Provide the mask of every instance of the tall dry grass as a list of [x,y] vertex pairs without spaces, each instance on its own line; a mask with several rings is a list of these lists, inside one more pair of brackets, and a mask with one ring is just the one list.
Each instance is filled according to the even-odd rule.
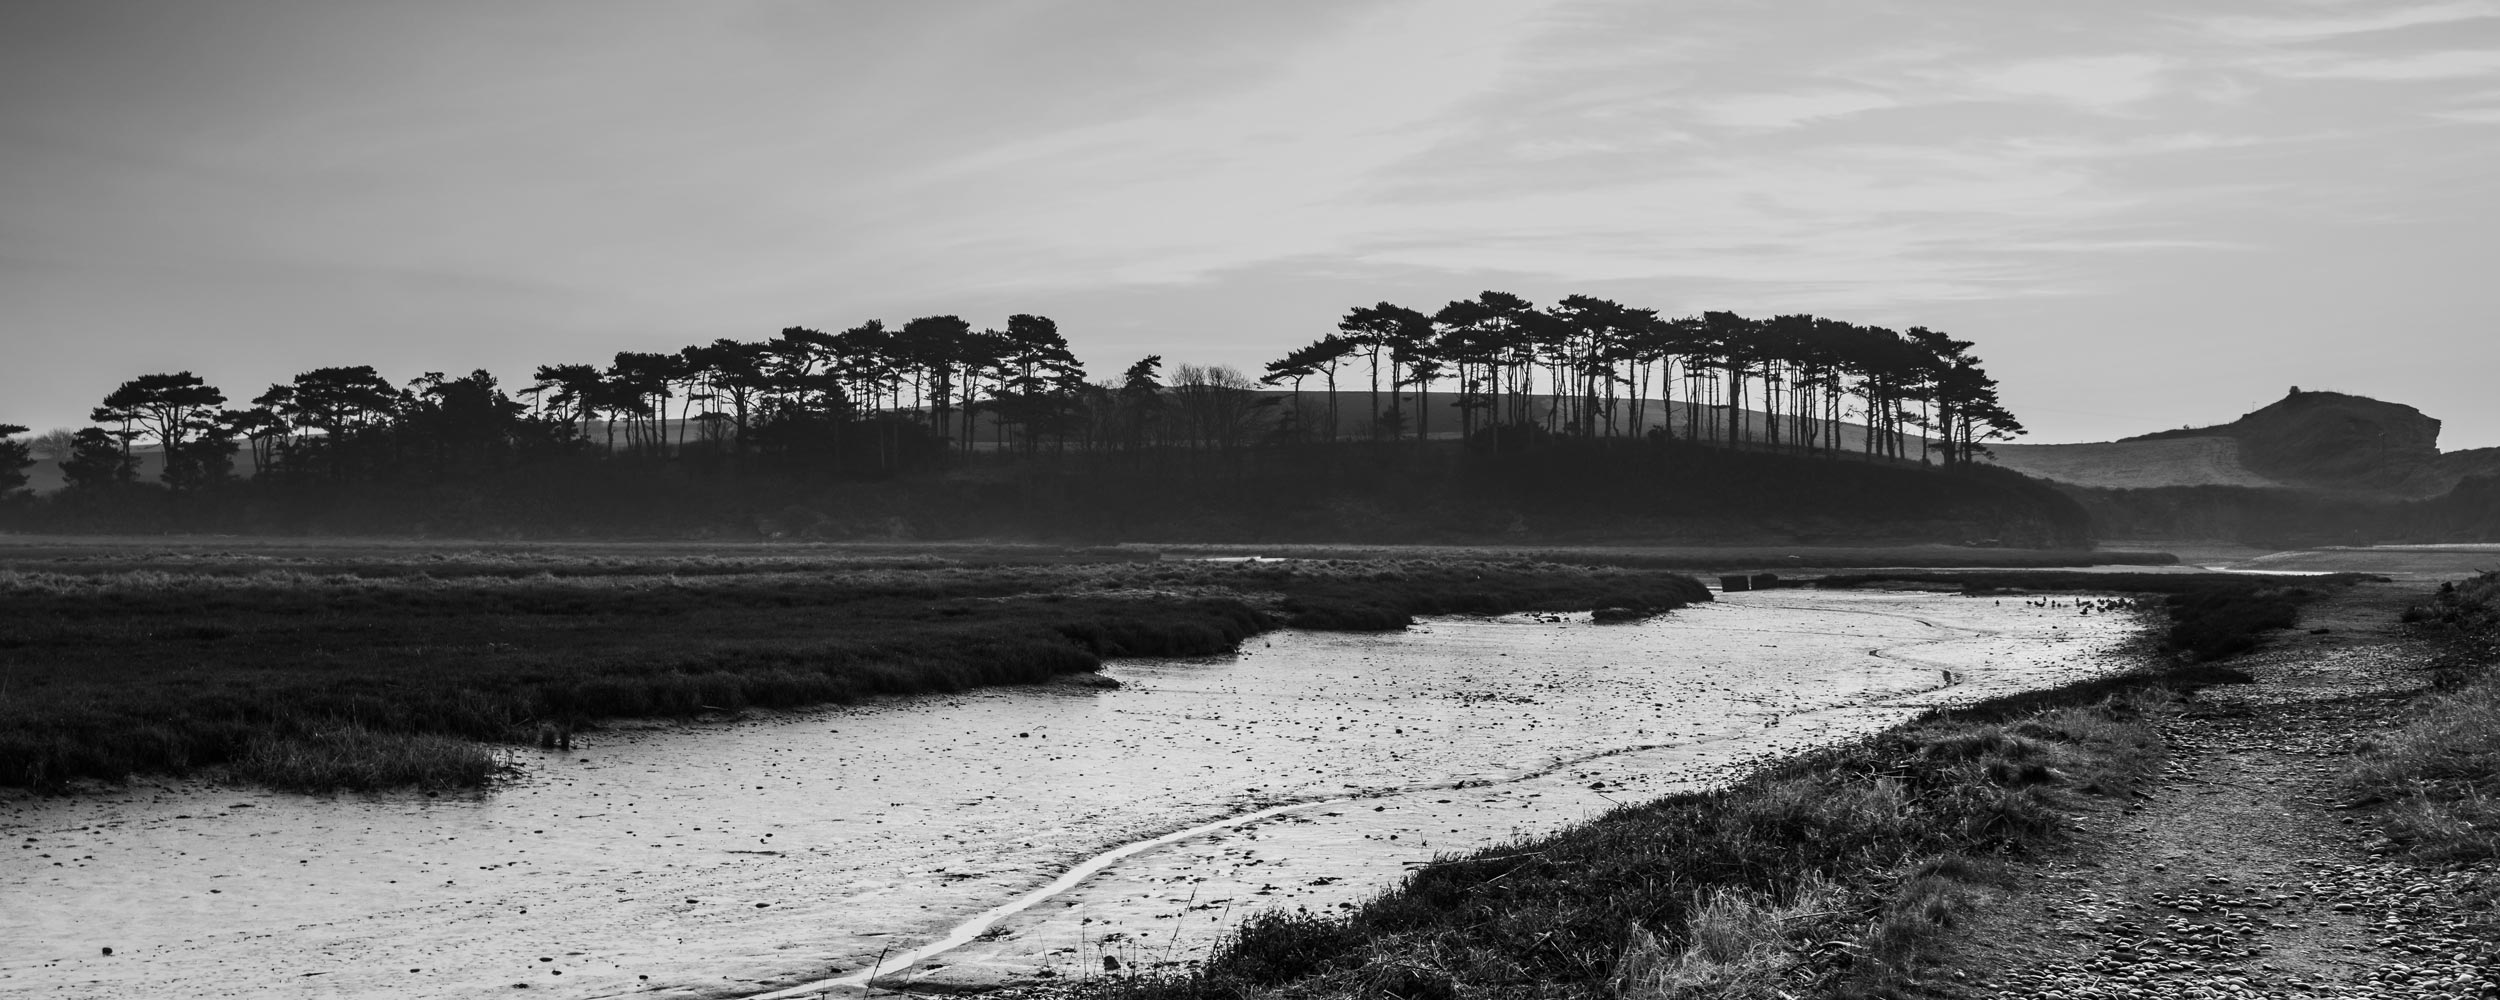
[[424,734],[375,732],[358,727],[346,726],[291,738],[263,737],[253,740],[231,764],[233,776],[243,781],[284,791],[309,792],[366,792],[400,788],[447,789],[479,786],[504,767],[500,752],[474,741]]
[[1707,889],[1697,893],[1680,939],[1635,926],[1614,970],[1610,991],[1625,1000],[1788,1000],[1795,972],[1802,966],[1821,932],[1850,911],[1845,890],[1820,876],[1809,876],[1782,898],[1751,888]]
[[2417,702],[2406,725],[2364,750],[2342,778],[2342,792],[2351,799],[2384,804],[2377,817],[2383,833],[2413,858],[2428,863],[2463,862],[2500,858],[2500,673],[2495,673],[2495,648],[2500,646],[2500,573],[2487,572],[2465,582],[2445,585],[2423,611],[2406,617],[2444,630],[2446,642],[2438,664],[2443,690]]

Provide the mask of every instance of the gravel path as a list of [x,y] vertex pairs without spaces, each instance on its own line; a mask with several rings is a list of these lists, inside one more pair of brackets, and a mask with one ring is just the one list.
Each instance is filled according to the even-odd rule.
[[2388,857],[2366,811],[2341,808],[2333,783],[2371,735],[2397,725],[2405,700],[2421,686],[2428,649],[2394,629],[2409,587],[2361,587],[2309,609],[2303,632],[2239,663],[2258,683],[2208,689],[2165,727],[2171,758],[2162,781],[2135,802],[2077,815],[2077,849],[2013,871],[2015,884],[1986,898],[1966,930],[1945,995],[1977,997],[2140,998],[2500,998],[2500,867],[2434,870]]

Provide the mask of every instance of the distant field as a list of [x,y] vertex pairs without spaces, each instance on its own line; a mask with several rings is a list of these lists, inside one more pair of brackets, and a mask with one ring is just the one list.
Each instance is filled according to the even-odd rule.
[[2409,580],[2447,580],[2468,578],[2484,571],[2500,570],[2500,544],[2456,544],[2452,545],[2401,545],[2362,547],[2336,547],[2278,552],[2217,564],[2224,568],[2238,572],[2367,573]]
[[[2178,560],[2166,552],[2142,550],[2025,549],[1943,545],[1883,546],[1538,546],[1532,547],[1454,546],[1244,545],[1169,545],[1150,548],[1166,558],[1256,558],[1339,559],[1415,558],[1530,559],[1567,563],[1703,571],[1754,572],[1787,568],[2039,568],[2171,565]],[[1122,550],[1141,550],[1145,547],[1122,546]]]
[[262,536],[67,536],[0,533],[0,568],[158,569],[231,574],[298,565],[368,570],[388,576],[441,571],[448,565],[478,573],[496,567],[569,576],[641,571],[695,575],[762,570],[856,569],[873,564],[916,567],[1035,565],[1204,559],[1288,558],[1293,559],[1527,561],[1659,569],[1751,571],[1782,568],[2039,568],[2108,565],[2167,565],[2178,561],[2157,544],[2092,550],[1999,548],[1949,545],[1867,546],[1569,546],[1232,544],[1127,543],[1099,547],[987,541],[916,542],[525,541]]
[[2037,478],[2078,486],[2123,489],[2198,486],[2285,487],[2284,483],[2257,474],[2242,465],[2237,440],[2219,436],[2076,444],[1990,445],[1994,464]]
[[236,535],[64,535],[0,533],[0,569],[163,568],[233,573],[299,564],[327,569],[369,567],[386,574],[417,573],[445,564],[479,568],[500,564],[563,575],[595,574],[614,569],[681,573],[768,567],[850,569],[881,561],[932,567],[959,563],[983,565],[1154,560],[1154,552],[1036,543],[978,541],[842,542],[796,541],[530,540],[341,536]]
[[[48,493],[62,488],[66,483],[59,462],[40,459],[27,468],[28,488],[37,493]],[[163,452],[151,447],[134,448],[135,473],[139,481],[152,483],[160,481],[164,470]],[[235,472],[248,478],[252,470],[249,455],[238,455],[235,461]]]

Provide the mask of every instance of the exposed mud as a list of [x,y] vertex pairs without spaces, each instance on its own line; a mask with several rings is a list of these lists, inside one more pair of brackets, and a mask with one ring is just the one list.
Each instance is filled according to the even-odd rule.
[[[1275,633],[1234,658],[1118,664],[1116,690],[1039,686],[698,725],[625,726],[592,735],[567,754],[523,753],[526,777],[486,797],[313,799],[191,785],[143,785],[69,801],[16,798],[0,803],[0,833],[16,847],[0,881],[0,993],[458,997],[521,985],[569,996],[746,994],[823,982],[907,955],[911,979],[973,983],[1077,968],[1108,955],[1128,964],[1185,960],[1246,912],[1262,906],[1335,907],[1377,890],[1438,854],[1552,829],[1621,803],[1718,780],[1749,760],[1888,726],[1923,705],[2052,684],[2116,666],[2133,618],[1946,595],[1771,591],[1627,625],[1551,619],[1437,620],[1400,635]],[[1141,848],[1061,891],[1037,892],[1089,859],[1191,827],[1290,805],[1265,819]],[[912,952],[987,914],[968,946],[920,957]]]

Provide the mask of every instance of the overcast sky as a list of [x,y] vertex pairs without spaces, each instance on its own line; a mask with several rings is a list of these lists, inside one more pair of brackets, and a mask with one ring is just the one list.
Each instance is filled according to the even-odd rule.
[[68,426],[123,378],[192,368],[241,400],[313,366],[371,363],[393,378],[484,367],[520,384],[538,364],[944,312],[996,327],[1013,311],[1052,315],[1098,377],[1146,353],[1252,369],[1328,331],[1348,307],[1385,299],[1426,309],[1494,287],[1542,302],[1581,291],[1667,311],[1814,312],[1865,323],[1932,326],[1973,341],[2036,442],[2082,441],[2229,419],[2299,384],[2408,402],[2447,422],[2446,448],[2500,444],[2500,2],[1652,2],[1641,0],[1358,2],[317,2],[11,0],[0,22],[0,422]]

